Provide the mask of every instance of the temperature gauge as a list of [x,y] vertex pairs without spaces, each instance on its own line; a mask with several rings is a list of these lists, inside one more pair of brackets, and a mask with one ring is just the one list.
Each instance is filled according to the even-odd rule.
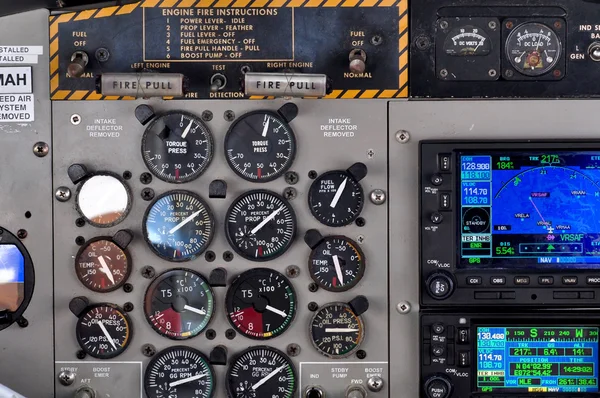
[[561,56],[562,46],[561,41],[554,30],[542,23],[523,23],[512,30],[506,41],[506,54],[509,61],[516,70],[521,73],[528,76],[538,76],[543,75],[551,71],[558,62]]
[[117,356],[124,352],[131,341],[132,332],[130,319],[121,308],[112,304],[104,303],[90,306],[85,309],[79,316],[76,328],[76,333],[77,339],[83,351],[93,357],[101,359],[109,359]]

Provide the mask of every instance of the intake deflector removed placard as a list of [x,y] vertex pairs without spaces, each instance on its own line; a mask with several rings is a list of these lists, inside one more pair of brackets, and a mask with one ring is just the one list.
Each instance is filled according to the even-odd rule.
[[[324,74],[330,79],[332,91],[326,98],[383,98],[406,97],[408,93],[408,21],[407,0],[149,0],[134,4],[90,10],[50,17],[51,96],[53,100],[133,99],[126,96],[103,96],[96,92],[96,78],[103,73],[182,73],[189,81],[186,98],[197,99],[244,99],[243,82],[244,72],[280,72]],[[67,70],[76,51],[86,52],[89,61],[82,76],[78,78],[69,77]],[[350,57],[354,50],[365,55],[365,70],[361,73],[350,71]],[[226,81],[224,88],[214,92],[215,76]],[[263,99],[268,97],[251,95],[251,99]]]

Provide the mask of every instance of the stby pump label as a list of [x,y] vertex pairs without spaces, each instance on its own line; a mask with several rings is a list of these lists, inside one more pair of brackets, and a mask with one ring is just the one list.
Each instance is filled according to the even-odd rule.
[[0,94],[19,94],[23,93],[28,94],[32,93],[32,67],[2,67],[0,70]]

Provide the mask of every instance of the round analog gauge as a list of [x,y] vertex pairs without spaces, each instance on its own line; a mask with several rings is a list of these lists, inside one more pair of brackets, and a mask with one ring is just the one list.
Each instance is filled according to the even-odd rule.
[[78,211],[89,224],[96,227],[110,227],[119,223],[125,219],[129,212],[131,207],[131,193],[129,187],[119,178],[111,173],[105,172],[101,172],[93,175],[82,182],[77,191],[76,200],[76,206]]
[[255,346],[243,351],[234,358],[227,372],[227,392],[229,398],[250,398],[269,397],[292,398],[297,388],[297,380],[295,368],[290,358],[280,351],[274,348],[266,346]]
[[310,209],[314,217],[320,222],[325,225],[333,227],[339,227],[351,224],[360,214],[363,208],[364,202],[364,197],[363,190],[359,182],[362,177],[366,174],[366,165],[358,163],[355,168],[360,169],[360,173],[353,173],[352,168],[345,171],[340,170],[327,172],[317,177],[310,187],[308,199]]
[[145,371],[144,384],[145,391],[148,398],[212,398],[215,390],[215,376],[214,371],[207,357],[199,351],[191,347],[183,346],[172,346],[158,353],[153,357]]
[[267,111],[259,111],[245,114],[233,123],[225,138],[225,153],[228,164],[235,173],[246,180],[253,182],[267,182],[276,179],[291,167],[296,154],[296,142],[294,134],[291,128],[278,113]]
[[144,307],[146,318],[155,331],[164,336],[179,340],[194,337],[201,333],[208,325],[214,312],[214,293],[205,278],[201,275],[193,271],[185,269],[173,269],[162,274],[153,281],[146,292]]
[[250,338],[264,340],[280,336],[291,324],[296,314],[296,296],[293,287],[287,278],[277,271],[265,268],[255,268],[241,274],[234,280],[227,293],[226,300],[226,306],[229,322],[237,331]]
[[508,37],[506,43],[506,51],[508,59],[514,68],[519,72],[528,76],[539,76],[549,72],[559,61],[561,54],[561,40],[552,28],[540,23],[525,23],[515,27]]
[[90,306],[79,317],[76,328],[76,333],[77,339],[83,351],[93,357],[101,359],[108,359],[113,358],[123,353],[131,341],[132,333],[132,326],[129,318],[121,308],[112,304],[103,303]]
[[448,34],[444,42],[444,51],[447,55],[454,56],[483,56],[487,55],[491,52],[492,44],[489,36],[484,30],[476,26],[470,25],[466,25],[452,29]]
[[312,319],[310,330],[311,337],[313,345],[321,354],[331,358],[344,358],[349,356],[358,350],[364,338],[365,330],[363,321],[361,317],[356,315],[348,304],[344,303],[330,303],[317,310]]
[[179,111],[164,114],[153,121],[145,131],[142,141],[142,155],[148,169],[161,180],[172,183],[184,183],[195,179],[201,175],[209,165],[213,157],[213,138],[207,126],[194,115]]
[[336,292],[347,291],[356,285],[363,277],[365,270],[365,256],[357,243],[350,239],[344,236],[329,236],[323,238],[313,249],[309,258],[309,269],[312,279],[321,287],[326,290]]
[[109,237],[98,237],[87,242],[81,247],[76,256],[75,261],[75,271],[78,278],[85,287],[97,292],[108,292],[113,291],[121,287],[127,280],[131,271],[131,261],[129,256],[125,250],[120,247]]
[[214,232],[214,219],[210,209],[204,200],[194,193],[187,191],[170,191],[158,197],[148,209],[145,215],[143,232],[146,241],[155,254],[169,261],[179,262],[192,260],[205,251],[212,239]]
[[244,194],[237,198],[228,210],[226,217],[226,237],[230,244],[237,253],[248,260],[257,261],[264,261],[271,260],[280,256],[289,248],[295,238],[296,230],[296,215],[290,204],[281,196],[273,192],[264,190],[254,190]]

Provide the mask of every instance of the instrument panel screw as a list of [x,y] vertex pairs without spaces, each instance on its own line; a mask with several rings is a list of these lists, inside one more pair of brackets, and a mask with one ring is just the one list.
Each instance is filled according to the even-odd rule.
[[286,171],[284,178],[287,184],[291,185],[295,185],[299,181],[299,177],[297,173],[292,171],[288,171],[287,173]]
[[64,202],[68,201],[71,197],[71,190],[67,187],[62,186],[57,189],[55,193],[55,197],[58,201],[63,202]]
[[358,217],[355,222],[355,224],[359,227],[364,227],[366,224],[366,220],[362,217]]
[[406,314],[410,313],[411,309],[411,305],[407,302],[405,301],[401,301],[403,302],[399,302],[396,306],[397,311],[401,314]]
[[556,78],[560,77],[562,73],[561,72],[561,71],[557,69],[553,71],[553,76]]
[[95,53],[95,56],[99,63],[100,62],[106,62],[108,61],[110,57],[110,53],[108,50],[108,49],[101,47],[102,48],[98,48]]
[[505,25],[507,29],[512,29],[514,26],[513,22],[511,21],[507,21]]
[[156,348],[151,344],[144,344],[141,349],[142,354],[147,357],[151,357],[155,355],[156,353]]
[[227,262],[231,262],[233,260],[234,256],[232,252],[230,251],[225,251],[223,254],[223,260]]
[[446,78],[448,75],[449,74],[447,70],[445,69],[441,69],[439,73],[442,78]]
[[299,355],[301,351],[301,349],[299,345],[294,343],[288,345],[286,350],[288,355],[291,357],[294,357]]
[[377,205],[381,205],[385,203],[386,199],[386,193],[384,190],[380,189],[374,189],[370,194],[370,199],[373,204]]
[[443,20],[444,21],[441,21],[439,25],[441,29],[447,29],[449,27],[449,23],[447,21]]
[[81,218],[76,219],[75,224],[76,226],[81,228],[81,227],[85,226],[85,221],[84,219],[80,217]]
[[315,292],[319,289],[318,285],[315,283],[310,283],[308,287],[309,291],[314,293]]
[[497,75],[497,71],[495,69],[491,69],[488,71],[488,75],[491,77],[495,77]]
[[17,237],[20,239],[24,239],[26,238],[28,234],[26,230],[24,229],[19,229],[17,233]]
[[374,35],[371,39],[371,44],[375,46],[378,46],[382,44],[383,43],[383,39],[381,35]]
[[66,370],[59,373],[58,378],[59,382],[64,386],[69,386],[73,384],[75,380],[75,373],[72,372],[68,370]]
[[22,328],[26,328],[29,324],[28,320],[26,318],[22,317],[20,317],[16,322],[18,326]]
[[514,73],[512,70],[508,69],[505,72],[505,76],[509,78],[513,77]]
[[155,195],[154,190],[150,188],[146,188],[142,190],[141,195],[142,199],[146,201],[149,201],[153,199]]
[[207,110],[203,111],[203,112],[201,117],[203,121],[208,122],[212,120],[213,118],[213,114],[211,111]]
[[235,119],[235,114],[233,111],[229,110],[228,110],[224,112],[224,117],[226,121],[231,122]]
[[45,157],[49,152],[49,147],[47,143],[43,142],[39,141],[41,142],[36,142],[33,147],[33,153],[38,157]]
[[147,279],[150,279],[154,277],[156,273],[154,268],[151,266],[144,266],[141,271],[142,276]]
[[75,243],[80,246],[84,244],[85,242],[85,238],[82,236],[78,236],[77,238],[76,236]]
[[292,200],[296,198],[297,196],[297,191],[295,188],[291,187],[286,187],[283,192],[283,196],[288,200]]
[[125,171],[124,173],[123,171],[122,177],[123,175],[123,179],[127,180],[131,179],[132,175],[133,174],[129,171]]
[[410,135],[408,131],[403,130],[399,130],[395,135],[397,141],[401,143],[406,143],[409,141],[410,137]]
[[356,352],[356,357],[361,360],[366,358],[367,354],[366,355],[366,351],[362,350],[360,350]]
[[123,286],[123,290],[125,293],[129,293],[133,291],[133,285],[129,283],[125,283]]
[[80,350],[76,352],[76,357],[81,360],[86,359],[84,358],[88,355],[82,350]]
[[152,176],[150,173],[146,172],[145,172],[140,175],[140,182],[145,185],[147,185],[151,183],[152,181]]
[[559,21],[555,21],[554,24],[554,26],[556,29],[560,29],[562,27],[562,23]]
[[133,311],[134,307],[133,303],[129,302],[126,302],[123,307],[124,311],[129,312]]
[[225,335],[227,339],[232,340],[236,337],[236,332],[232,329],[231,328],[226,330]]
[[211,262],[215,261],[216,257],[216,254],[212,251],[207,251],[205,254],[205,259],[207,262]]
[[379,376],[373,376],[368,379],[367,383],[368,389],[374,392],[378,392],[382,390],[384,385],[384,383],[383,379]]
[[216,333],[214,329],[208,329],[205,334],[208,340],[214,340],[216,337]]
[[361,244],[364,243],[365,239],[366,238],[362,235],[359,235],[356,240],[357,240],[357,242]]
[[79,125],[81,122],[81,116],[77,114],[73,114],[70,118],[71,123],[74,125]]
[[318,175],[316,171],[314,170],[312,170],[308,172],[308,177],[311,179],[315,179]]
[[417,48],[421,51],[424,51],[428,49],[431,45],[431,41],[428,36],[423,35],[419,36],[415,39],[415,44]]
[[488,27],[493,30],[495,30],[497,27],[497,23],[495,21],[491,21],[488,23]]
[[367,149],[367,157],[368,159],[372,159],[374,157],[375,153],[373,149],[369,149],[368,151]]
[[317,303],[315,302],[311,302],[308,305],[308,309],[312,312],[316,312],[319,307]]
[[289,278],[296,278],[300,273],[300,269],[298,266],[294,265],[291,265],[286,268],[286,273]]

